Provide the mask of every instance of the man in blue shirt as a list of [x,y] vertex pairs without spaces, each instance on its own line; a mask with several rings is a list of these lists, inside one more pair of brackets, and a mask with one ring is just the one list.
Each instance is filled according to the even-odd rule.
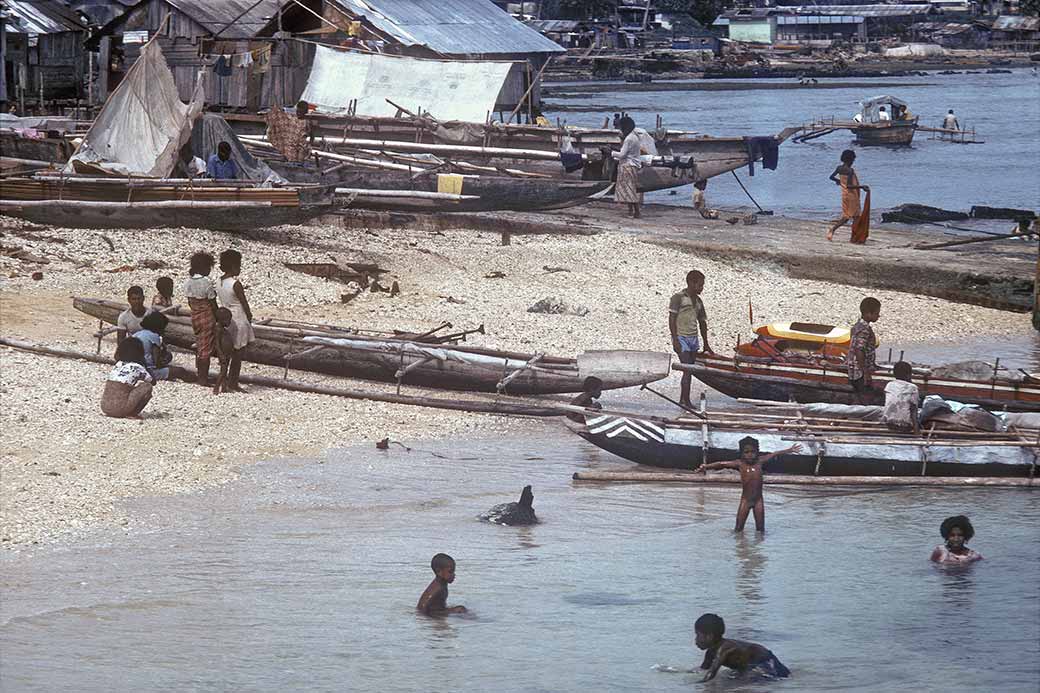
[[234,161],[230,159],[231,153],[231,148],[228,142],[222,141],[218,145],[216,154],[210,156],[207,163],[207,175],[213,179],[236,179],[238,174],[237,167]]

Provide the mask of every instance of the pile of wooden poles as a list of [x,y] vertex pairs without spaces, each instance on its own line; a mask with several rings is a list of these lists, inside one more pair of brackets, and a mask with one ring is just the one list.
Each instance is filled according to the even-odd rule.
[[3,200],[14,201],[110,202],[139,203],[177,202],[232,204],[237,203],[259,203],[269,206],[299,207],[300,201],[298,186],[261,188],[252,183],[202,179],[115,178],[55,175],[39,175],[29,178],[11,178],[3,181]]

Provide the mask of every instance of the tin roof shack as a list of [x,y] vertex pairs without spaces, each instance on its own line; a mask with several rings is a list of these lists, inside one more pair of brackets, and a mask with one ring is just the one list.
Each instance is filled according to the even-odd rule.
[[813,5],[784,8],[792,11],[800,17],[812,16],[823,17],[851,17],[863,19],[863,27],[860,40],[876,40],[882,38],[894,38],[909,39],[912,32],[911,27],[918,22],[926,21],[940,13],[937,8],[927,3],[919,4],[870,4],[848,5]]
[[[496,110],[508,113],[521,103],[528,87],[552,55],[566,52],[561,46],[520,22],[487,0],[287,0],[277,21],[271,20],[263,35],[306,37],[326,43],[412,57],[462,60],[471,59],[515,62],[497,98]],[[287,91],[284,103],[292,103],[302,92],[308,75],[304,72],[301,80],[294,79],[299,91]],[[540,101],[540,79],[530,91],[531,105],[536,109]]]
[[265,101],[264,96],[274,90],[269,69],[275,62],[302,59],[302,47],[275,45],[269,40],[253,40],[255,36],[277,12],[282,0],[139,0],[91,36],[87,48],[98,51],[100,70],[97,93],[100,102],[115,88],[139,55],[143,45],[156,34],[183,101],[189,101],[200,73],[206,72],[206,104],[257,111]]
[[564,48],[587,48],[592,46],[595,40],[596,30],[593,23],[576,20],[552,19],[548,20],[528,20],[523,23],[529,27],[535,30]]
[[731,9],[718,16],[712,26],[724,27],[728,34],[728,38],[733,41],[772,45],[777,41],[777,14],[787,14],[786,8],[781,9],[761,7],[762,8],[741,8]]
[[23,115],[29,103],[42,115],[49,101],[68,100],[75,102],[86,94],[88,60],[83,45],[88,26],[80,16],[54,0],[4,0],[0,5],[0,50],[2,54],[3,74],[0,78],[0,102],[17,102]]
[[990,35],[990,28],[982,22],[963,23],[959,22],[922,22],[912,26],[913,42],[937,44],[945,48],[956,49],[985,49],[989,47]]
[[1031,52],[1040,50],[1040,18],[1023,16],[999,16],[992,25],[990,48],[1020,52]]
[[800,14],[784,14],[777,17],[777,40],[782,43],[802,43],[837,40],[853,42],[862,42],[866,40],[866,18],[858,15]]

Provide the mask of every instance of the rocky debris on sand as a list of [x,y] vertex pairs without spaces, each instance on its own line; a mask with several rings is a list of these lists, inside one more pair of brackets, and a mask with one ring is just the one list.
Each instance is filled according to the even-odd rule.
[[547,297],[540,300],[528,308],[526,312],[535,313],[562,315],[569,315],[583,317],[588,315],[590,311],[587,307],[575,304],[571,304],[561,299],[554,297]]

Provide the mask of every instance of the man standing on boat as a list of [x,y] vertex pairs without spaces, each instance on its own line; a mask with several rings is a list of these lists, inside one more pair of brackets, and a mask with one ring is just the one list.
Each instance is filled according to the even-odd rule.
[[[960,129],[959,123],[955,115],[953,109],[950,108],[942,123],[942,130],[959,131]],[[942,133],[940,137],[944,137],[948,134],[950,134],[951,140],[953,136],[951,133]]]
[[[693,364],[700,347],[698,331],[703,339],[703,353],[713,354],[708,341],[706,312],[700,296],[704,286],[705,278],[704,274],[696,270],[692,270],[686,276],[687,288],[671,296],[669,306],[669,326],[673,350],[683,364]],[[680,405],[693,408],[690,398],[692,374],[683,371],[681,382]]]

